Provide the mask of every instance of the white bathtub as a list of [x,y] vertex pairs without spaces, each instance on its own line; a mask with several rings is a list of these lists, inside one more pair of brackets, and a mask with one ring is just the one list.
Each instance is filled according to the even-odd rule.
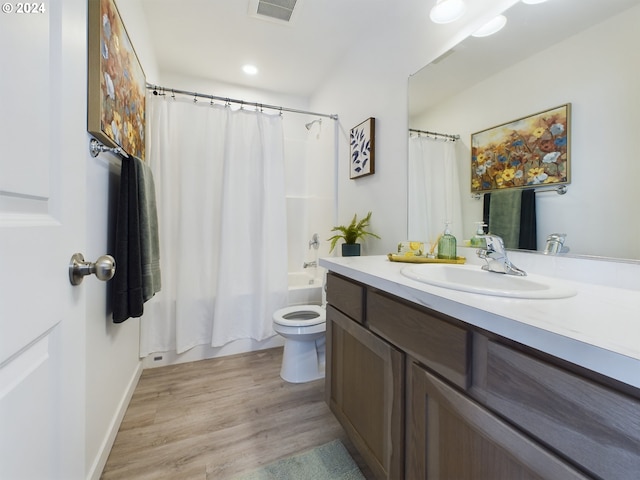
[[289,272],[288,275],[289,306],[297,305],[312,304],[318,305],[322,304],[322,294],[323,280],[322,276],[315,276],[310,272],[303,271],[299,272]]

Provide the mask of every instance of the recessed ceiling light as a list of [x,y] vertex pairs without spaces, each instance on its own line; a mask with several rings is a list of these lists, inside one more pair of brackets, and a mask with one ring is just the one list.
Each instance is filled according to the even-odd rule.
[[452,22],[462,17],[466,10],[465,4],[463,0],[437,0],[437,4],[430,10],[430,18],[434,23],[443,24]]
[[253,65],[247,64],[242,67],[243,72],[249,75],[255,75],[259,72],[258,71],[257,67]]
[[504,27],[508,19],[503,15],[498,15],[473,33],[472,36],[477,37],[484,37],[492,35],[496,33]]

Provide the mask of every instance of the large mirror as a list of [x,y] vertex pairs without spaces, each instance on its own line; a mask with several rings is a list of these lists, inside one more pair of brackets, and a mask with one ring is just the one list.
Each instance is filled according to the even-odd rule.
[[[614,0],[586,2],[582,0],[550,0],[533,6],[518,2],[505,12],[508,24],[494,36],[480,38],[470,37],[409,78],[409,128],[461,136],[455,143],[455,157],[459,178],[458,183],[462,217],[454,229],[460,243],[474,235],[474,223],[483,219],[483,200],[471,196],[471,134],[567,103],[571,103],[571,129],[569,136],[571,159],[571,182],[564,196],[552,191],[536,191],[538,250],[543,250],[547,234],[566,233],[566,244],[572,254],[640,260],[640,163],[634,143],[640,129],[640,55],[636,52],[640,41],[640,0]],[[409,162],[409,191],[417,175]],[[409,234],[415,230],[416,216],[409,215]],[[422,200],[409,198],[409,210]]]

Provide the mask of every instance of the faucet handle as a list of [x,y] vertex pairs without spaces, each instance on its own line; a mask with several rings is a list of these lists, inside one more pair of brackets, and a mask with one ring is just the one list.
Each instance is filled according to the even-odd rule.
[[316,233],[314,233],[311,240],[309,242],[309,250],[312,247],[317,250],[318,249],[320,244],[319,239],[319,235]]
[[487,247],[487,251],[492,252],[490,251],[497,252],[504,252],[505,248],[503,239],[499,236],[491,234],[487,234],[485,235],[478,235],[478,238],[486,239],[485,240]]

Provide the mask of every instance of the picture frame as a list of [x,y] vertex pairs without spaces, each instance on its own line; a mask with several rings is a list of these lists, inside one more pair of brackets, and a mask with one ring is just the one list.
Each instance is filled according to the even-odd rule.
[[557,186],[570,184],[571,160],[570,144],[571,116],[571,103],[546,110],[475,133],[471,134],[471,193],[484,193],[505,188],[534,188],[538,186]]
[[145,147],[146,77],[122,20],[114,0],[88,0],[88,94],[87,131],[102,143],[112,148],[119,147],[130,156],[145,160]]
[[350,179],[359,178],[365,176],[375,174],[375,118],[370,117],[350,130]]

